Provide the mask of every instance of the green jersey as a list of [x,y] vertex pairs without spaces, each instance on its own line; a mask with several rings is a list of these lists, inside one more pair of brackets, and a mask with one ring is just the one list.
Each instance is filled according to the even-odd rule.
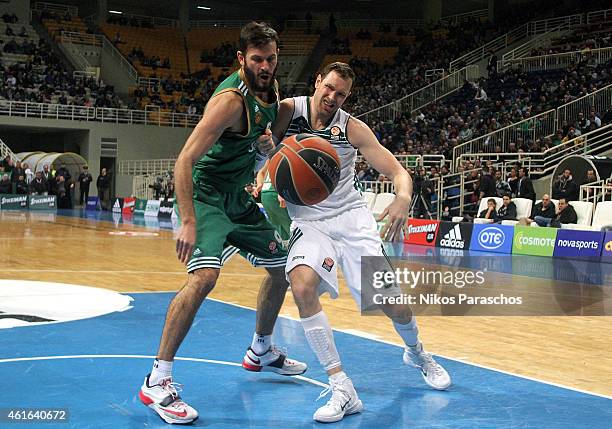
[[274,90],[276,100],[272,103],[267,103],[258,98],[247,85],[242,70],[238,70],[225,79],[217,88],[211,98],[228,91],[236,92],[242,97],[247,115],[247,129],[244,135],[238,133],[227,131],[215,142],[206,155],[195,164],[193,172],[193,179],[195,184],[205,183],[223,192],[235,191],[242,188],[253,181],[257,150],[256,145],[259,138],[276,118],[278,110],[278,94],[276,84]]

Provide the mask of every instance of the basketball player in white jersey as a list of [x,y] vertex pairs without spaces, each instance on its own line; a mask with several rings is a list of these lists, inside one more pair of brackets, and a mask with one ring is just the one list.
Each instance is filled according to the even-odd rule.
[[[356,185],[355,162],[358,150],[375,169],[393,180],[397,197],[383,212],[388,218],[392,236],[405,223],[409,210],[412,192],[412,182],[407,172],[389,151],[380,144],[368,126],[341,109],[350,92],[355,76],[348,64],[335,62],[326,66],[316,79],[314,96],[289,98],[281,102],[277,118],[272,128],[274,140],[279,141],[288,136],[300,133],[310,133],[327,139],[336,150],[341,161],[341,173],[338,186],[326,200],[313,206],[298,206],[286,202],[293,223],[286,269],[308,343],[329,376],[331,399],[314,413],[314,420],[322,422],[337,422],[346,415],[360,412],[363,408],[351,381],[343,370],[330,325],[319,301],[319,295],[327,291],[335,299],[338,295],[337,266],[341,266],[345,279],[353,297],[359,306],[361,302],[361,256],[385,256],[375,221]],[[392,319],[394,327],[405,343],[404,362],[420,368],[425,381],[434,389],[443,390],[450,386],[451,380],[447,372],[424,349],[418,338],[417,325],[408,306],[393,305],[381,309]]]

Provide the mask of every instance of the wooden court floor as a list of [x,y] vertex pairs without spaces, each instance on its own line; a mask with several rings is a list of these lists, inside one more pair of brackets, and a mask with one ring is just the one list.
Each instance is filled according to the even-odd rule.
[[[172,231],[159,230],[157,236],[113,235],[117,232],[133,231],[148,232],[153,230],[130,225],[59,216],[35,216],[30,213],[15,213],[1,212],[0,217],[0,278],[45,281],[78,284],[111,289],[120,292],[177,291],[186,279],[184,268],[175,258]],[[612,317],[446,317],[418,317],[421,338],[427,349],[433,353],[496,369],[604,395],[612,395]],[[401,344],[390,322],[385,317],[361,316],[342,281],[340,298],[332,301],[326,294],[323,299],[323,306],[334,328],[360,331],[394,343]],[[237,255],[223,268],[218,285],[210,296],[216,299],[249,307],[255,307],[258,288],[264,274],[263,270],[254,268]],[[281,313],[286,316],[299,317],[289,292]]]

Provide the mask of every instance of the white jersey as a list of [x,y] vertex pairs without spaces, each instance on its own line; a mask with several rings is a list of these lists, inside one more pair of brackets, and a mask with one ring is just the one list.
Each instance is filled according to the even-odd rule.
[[287,207],[289,215],[292,220],[317,220],[336,216],[341,213],[359,207],[365,207],[366,203],[361,194],[358,181],[355,174],[355,163],[358,150],[352,146],[347,138],[346,129],[350,114],[340,108],[325,129],[315,131],[310,124],[310,96],[293,97],[295,107],[291,122],[286,132],[286,137],[302,133],[314,134],[325,139],[331,144],[338,154],[341,164],[339,183],[330,196],[319,204],[308,206],[295,205],[287,202]]

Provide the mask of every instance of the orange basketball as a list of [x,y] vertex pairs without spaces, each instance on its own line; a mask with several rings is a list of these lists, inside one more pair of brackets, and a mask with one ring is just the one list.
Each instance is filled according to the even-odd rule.
[[269,165],[269,171],[271,182],[281,197],[292,204],[304,206],[317,204],[326,199],[333,191],[338,183],[340,175],[340,160],[335,150],[327,140],[311,134],[298,134],[287,138],[282,142],[279,149],[272,158]]

